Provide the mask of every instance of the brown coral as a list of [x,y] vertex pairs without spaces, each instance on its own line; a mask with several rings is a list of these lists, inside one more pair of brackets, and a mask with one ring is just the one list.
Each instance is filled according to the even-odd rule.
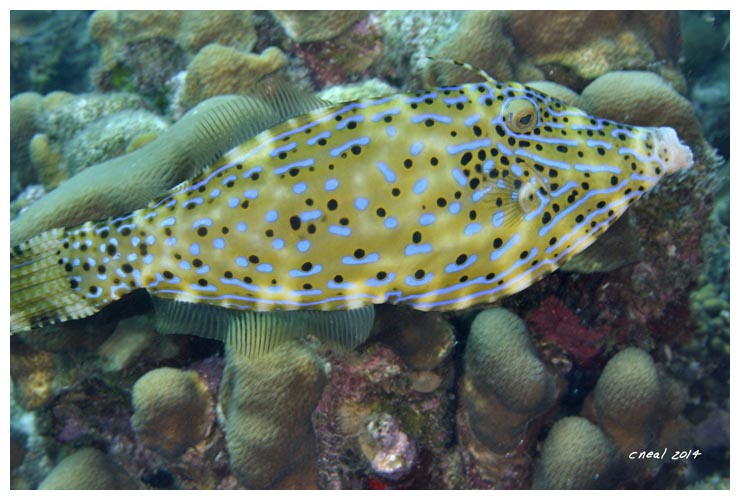
[[562,75],[558,83],[568,83],[567,78],[593,79],[606,72],[626,68],[642,69],[657,60],[665,60],[670,66],[677,63],[680,45],[675,42],[676,33],[680,32],[677,12],[579,11],[512,11],[509,26],[511,37],[518,50],[526,60],[545,70],[555,67],[571,72],[572,76]]
[[10,153],[11,197],[15,197],[25,185],[37,182],[36,173],[29,165],[29,142],[35,133],[39,130],[40,122],[40,113],[42,105],[42,96],[34,92],[27,92],[15,95],[10,101]]
[[262,78],[279,70],[288,64],[288,60],[281,50],[275,47],[268,47],[260,55],[245,53],[233,48],[217,44],[210,44],[202,49],[192,60],[188,67],[185,81],[184,98],[185,102],[192,106],[210,97],[225,94],[245,94]]
[[226,363],[219,393],[219,405],[233,473],[249,488],[316,488],[318,478],[316,448],[311,416],[320,398],[326,379],[321,362],[310,347],[298,342],[286,342],[268,354],[252,359],[227,351]]
[[196,445],[206,437],[212,421],[211,414],[213,403],[207,385],[195,371],[183,371],[172,368],[158,368],[148,372],[133,385],[132,400],[134,411],[131,422],[139,441],[145,446],[155,450],[164,456],[171,458],[179,456],[189,448]]
[[37,350],[27,345],[19,344],[13,348],[13,354],[10,359],[10,373],[14,383],[15,397],[19,404],[26,409],[31,410],[38,408],[51,401],[53,395],[53,384],[56,368],[56,364],[53,354],[47,351]]
[[[471,11],[464,15],[454,36],[433,54],[436,59],[451,59],[470,64],[484,70],[494,78],[502,80],[513,80],[514,48],[506,32],[507,15],[500,12],[490,11],[483,12]],[[429,75],[427,83],[434,86],[459,84],[483,80],[483,76],[459,66],[443,61],[433,61],[428,68]]]
[[304,11],[282,10],[280,11],[272,11],[272,15],[276,18],[290,38],[299,43],[325,41],[333,39],[344,32],[362,17],[367,15],[367,12],[351,10],[343,11]]
[[[92,75],[98,87],[105,89],[118,88],[122,85],[133,84],[141,90],[151,90],[163,84],[167,78],[183,68],[191,57],[207,44],[218,43],[247,51],[253,48],[257,40],[251,11],[96,11],[91,17],[88,26],[90,37],[101,45],[102,49],[99,63]],[[117,82],[124,75],[129,75],[131,81]]]
[[124,489],[138,489],[138,485],[120,466],[115,463],[103,452],[94,448],[82,448],[69,455],[56,465],[38,487],[42,490],[101,490]]
[[677,92],[664,80],[654,73],[645,71],[618,71],[605,74],[595,80],[582,91],[581,98],[583,109],[593,115],[617,121],[642,126],[669,126],[674,128],[681,139],[688,142],[692,147],[704,143],[699,123],[694,115],[691,103]]

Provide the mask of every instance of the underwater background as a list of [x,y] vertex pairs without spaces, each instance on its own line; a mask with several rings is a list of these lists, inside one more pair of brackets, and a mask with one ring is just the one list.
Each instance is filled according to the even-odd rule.
[[[134,11],[11,11],[10,42],[11,240],[21,242],[48,228],[73,225],[72,213],[99,214],[101,198],[124,199],[133,191],[152,189],[178,168],[159,154],[138,162],[136,176],[124,157],[157,140],[191,108],[216,95],[249,93],[265,77],[280,77],[328,101],[339,102],[483,80],[478,73],[444,61],[452,58],[482,69],[495,79],[520,81],[599,117],[636,125],[673,127],[694,152],[693,169],[668,178],[624,215],[617,249],[605,244],[524,290],[490,306],[451,313],[424,312],[379,305],[370,339],[352,352],[338,355],[315,345],[289,344],[250,362],[226,354],[221,342],[184,335],[159,335],[148,320],[149,303],[136,293],[89,318],[11,336],[11,489],[173,489],[298,488],[353,489],[590,488],[729,488],[729,12],[254,11]],[[53,204],[42,205],[44,195],[85,169],[117,158],[102,184],[58,191]],[[37,201],[42,209],[18,216]]]

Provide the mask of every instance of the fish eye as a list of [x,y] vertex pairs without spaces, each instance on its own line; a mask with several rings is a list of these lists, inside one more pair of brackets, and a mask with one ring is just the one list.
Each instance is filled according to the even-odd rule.
[[509,129],[516,133],[527,133],[533,130],[538,121],[538,111],[535,105],[527,99],[523,98],[511,99],[506,105],[503,114],[504,120]]
[[517,200],[522,211],[526,214],[533,212],[539,208],[540,204],[540,200],[537,193],[539,186],[531,182],[527,182],[520,187],[517,193]]

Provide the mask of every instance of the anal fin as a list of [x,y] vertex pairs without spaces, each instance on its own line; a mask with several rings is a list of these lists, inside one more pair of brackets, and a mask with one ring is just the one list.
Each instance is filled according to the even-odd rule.
[[155,324],[158,331],[163,334],[188,334],[219,340],[225,343],[229,350],[251,358],[266,354],[289,339],[301,338],[309,334],[340,351],[353,349],[366,340],[372,327],[374,319],[374,309],[372,305],[356,309],[336,311],[322,311],[308,310],[267,312],[243,311],[218,306],[152,297],[155,313]]

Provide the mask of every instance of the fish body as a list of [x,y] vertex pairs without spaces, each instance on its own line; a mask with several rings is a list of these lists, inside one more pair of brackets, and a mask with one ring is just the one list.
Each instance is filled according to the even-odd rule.
[[174,188],[168,195],[129,215],[47,232],[11,249],[11,327],[14,331],[89,315],[135,289],[144,288],[154,297],[252,311],[352,309],[379,303],[401,304],[422,310],[459,310],[516,293],[551,272],[587,247],[665,175],[692,166],[691,151],[680,143],[673,129],[636,127],[596,118],[519,83],[490,81],[336,105],[287,120],[235,147],[199,176]]

